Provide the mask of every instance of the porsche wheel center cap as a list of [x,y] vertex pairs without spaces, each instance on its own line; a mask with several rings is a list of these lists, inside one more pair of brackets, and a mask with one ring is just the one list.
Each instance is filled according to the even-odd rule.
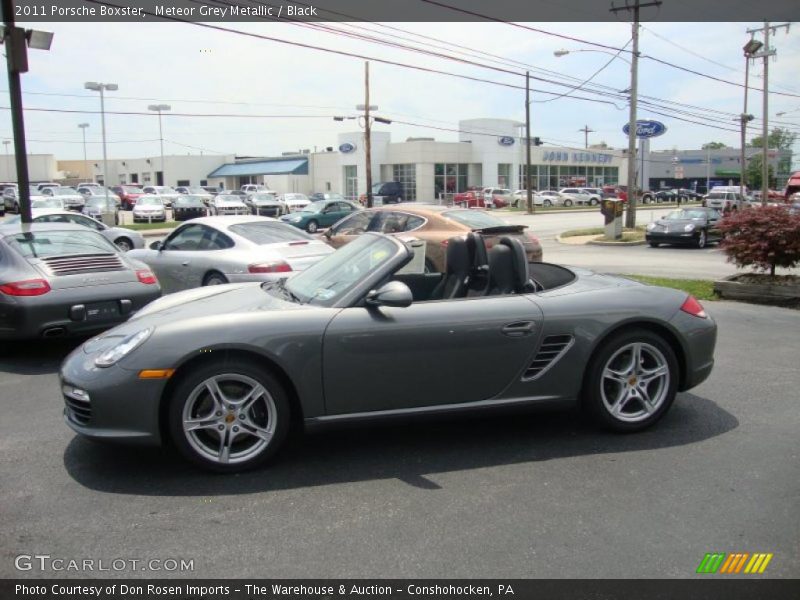
[[636,376],[632,376],[628,381],[629,385],[631,386],[635,386],[637,382],[637,380]]
[[235,421],[236,416],[232,413],[228,413],[225,418],[225,422],[229,424]]

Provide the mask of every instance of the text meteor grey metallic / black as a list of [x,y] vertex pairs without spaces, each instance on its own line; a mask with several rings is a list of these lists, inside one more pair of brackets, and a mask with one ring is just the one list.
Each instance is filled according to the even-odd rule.
[[513,238],[502,238],[487,252],[481,237],[474,233],[448,241],[446,274],[425,270],[425,244],[369,232],[287,281],[222,285],[179,292],[152,302],[127,322],[84,344],[65,360],[60,373],[67,425],[80,434],[95,439],[154,444],[170,442],[189,460],[213,470],[231,472],[258,465],[273,455],[286,437],[291,421],[314,424],[537,404],[581,406],[602,426],[618,431],[637,431],[654,424],[667,412],[677,393],[700,384],[712,371],[717,326],[693,297],[677,290],[648,286],[623,278],[544,263],[527,263],[523,246]]

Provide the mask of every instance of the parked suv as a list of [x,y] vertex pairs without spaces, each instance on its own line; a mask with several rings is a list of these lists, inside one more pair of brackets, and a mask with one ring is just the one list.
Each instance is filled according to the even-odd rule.
[[745,206],[745,204],[739,192],[733,192],[713,191],[708,194],[703,202],[704,206],[726,212],[732,210],[737,210]]
[[374,206],[379,206],[385,204],[399,203],[403,201],[403,188],[401,183],[396,181],[389,182],[381,182],[373,184],[372,193]]
[[558,192],[565,196],[571,197],[576,204],[585,204],[593,206],[599,204],[602,199],[600,195],[590,193],[582,188],[571,187],[573,188],[563,188]]

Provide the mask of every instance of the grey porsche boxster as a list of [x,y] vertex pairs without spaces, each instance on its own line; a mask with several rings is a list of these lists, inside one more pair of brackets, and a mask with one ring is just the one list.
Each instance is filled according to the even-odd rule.
[[335,422],[538,404],[580,405],[602,425],[617,431],[636,431],[656,423],[670,407],[677,393],[700,384],[712,370],[717,326],[694,298],[681,291],[644,285],[630,280],[546,263],[527,263],[523,246],[515,238],[502,238],[487,252],[479,234],[449,240],[446,273],[425,272],[424,244],[369,232],[288,280],[232,284],[183,291],[154,301],[123,324],[83,344],[64,361],[60,374],[66,422],[75,432],[94,439],[153,444],[172,443],[189,460],[215,471],[232,472],[252,467],[270,458],[285,440],[292,420],[309,426]]

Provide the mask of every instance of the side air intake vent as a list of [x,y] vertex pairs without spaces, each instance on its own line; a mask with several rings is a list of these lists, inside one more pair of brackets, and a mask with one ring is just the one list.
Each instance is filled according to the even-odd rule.
[[540,375],[560,358],[573,343],[573,337],[570,335],[553,335],[545,338],[538,352],[530,365],[523,375],[523,380],[532,380]]

